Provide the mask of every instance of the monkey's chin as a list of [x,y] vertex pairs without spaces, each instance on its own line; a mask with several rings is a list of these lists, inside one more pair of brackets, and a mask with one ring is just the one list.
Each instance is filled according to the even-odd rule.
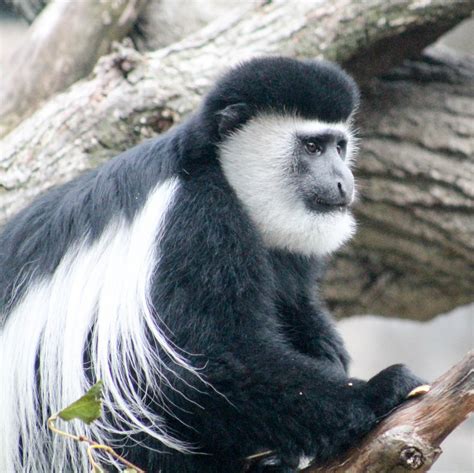
[[356,222],[349,207],[336,207],[330,212],[315,215],[313,232],[308,237],[309,242],[307,247],[310,253],[317,256],[326,256],[336,251],[353,237],[356,230]]
[[354,235],[356,228],[356,223],[349,207],[344,207],[340,211],[338,207],[329,212],[322,213],[314,212],[299,212],[286,219],[281,219],[277,222],[273,221],[271,225],[266,224],[265,228],[261,228],[264,240],[269,247],[282,249],[309,256],[326,256],[336,251]]

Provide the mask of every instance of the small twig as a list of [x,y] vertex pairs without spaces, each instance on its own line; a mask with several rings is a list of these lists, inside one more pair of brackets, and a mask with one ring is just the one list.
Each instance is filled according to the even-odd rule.
[[55,433],[64,437],[69,438],[78,442],[85,441],[81,436],[78,436],[59,429],[55,426],[55,422],[58,418],[58,414],[55,414],[49,418],[47,422],[48,428]]
[[103,472],[103,470],[99,464],[95,461],[92,452],[92,450],[96,448],[101,448],[98,446],[90,445],[87,449],[87,454],[90,462],[93,468],[93,472],[100,471],[98,472]]
[[102,468],[93,460],[92,450],[105,450],[109,454],[119,460],[120,462],[133,469],[138,473],[145,473],[145,472],[132,463],[127,460],[123,457],[118,454],[109,446],[93,442],[87,449],[87,453],[90,461],[92,465],[102,471]]
[[257,459],[271,455],[271,454],[275,452],[271,450],[268,450],[260,452],[245,457],[245,461],[253,461]]
[[58,418],[58,414],[55,414],[49,418],[47,422],[48,428],[55,433],[64,437],[80,442],[88,443],[87,454],[90,462],[94,470],[103,471],[99,464],[95,461],[92,452],[94,450],[103,450],[118,460],[123,464],[139,473],[146,473],[146,472],[117,453],[112,447],[98,443],[84,436],[71,434],[56,427],[55,422]]
[[89,458],[91,458],[91,451],[94,449],[99,449],[104,450],[112,456],[128,467],[134,469],[138,473],[145,473],[145,471],[141,469],[134,464],[130,462],[120,455],[114,450],[109,446],[93,442],[87,449]]

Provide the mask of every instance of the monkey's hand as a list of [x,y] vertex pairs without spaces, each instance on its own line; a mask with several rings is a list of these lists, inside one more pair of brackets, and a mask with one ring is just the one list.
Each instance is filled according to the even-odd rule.
[[368,401],[378,419],[386,416],[396,407],[410,397],[422,394],[430,389],[428,384],[423,380],[415,375],[405,366],[401,364],[395,364],[383,370],[367,382],[365,389]]

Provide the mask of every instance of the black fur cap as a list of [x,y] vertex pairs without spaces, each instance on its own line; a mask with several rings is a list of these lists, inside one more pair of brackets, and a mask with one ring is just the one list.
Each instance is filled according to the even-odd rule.
[[337,65],[325,61],[315,60],[300,60],[284,57],[264,57],[253,59],[234,67],[223,76],[205,98],[203,109],[204,117],[217,117],[218,135],[222,135],[242,125],[250,118],[261,112],[293,113],[303,118],[316,119],[326,122],[339,122],[347,119],[359,103],[359,90],[354,80]]

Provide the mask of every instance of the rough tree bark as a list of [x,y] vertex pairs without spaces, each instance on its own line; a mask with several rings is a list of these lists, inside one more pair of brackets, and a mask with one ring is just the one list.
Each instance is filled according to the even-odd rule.
[[[169,45],[180,40],[186,36],[197,31],[215,19],[233,9],[247,10],[265,0],[247,0],[243,1],[237,0],[148,0],[129,34],[135,47],[141,51],[152,51]],[[17,13],[29,23],[33,22],[38,15],[47,4],[55,0],[3,0],[13,6]]]
[[244,1],[228,0],[149,0],[138,20],[130,36],[137,49],[141,51],[151,51],[162,48],[178,41],[202,28],[219,17],[233,9],[237,9],[243,12],[251,9],[253,5],[260,4],[262,0],[248,0]]
[[439,47],[425,54],[423,61],[411,62],[382,79],[373,79],[365,88],[360,120],[362,147],[357,173],[362,201],[356,207],[359,225],[358,233],[351,247],[342,252],[328,273],[326,293],[330,304],[338,314],[347,314],[351,308],[361,313],[377,313],[422,319],[472,301],[474,297],[474,133],[474,58],[463,57],[461,61]]
[[[66,180],[83,170],[94,166],[149,136],[165,130],[193,109],[204,91],[225,65],[259,54],[284,54],[300,57],[325,57],[343,63],[363,80],[369,75],[386,71],[408,54],[416,54],[439,35],[470,14],[474,1],[414,0],[354,2],[350,0],[328,2],[300,1],[293,3],[275,0],[245,13],[237,12],[210,25],[199,33],[169,47],[146,55],[124,48],[100,60],[93,76],[52,99],[5,137],[0,146],[0,220],[6,218],[43,189]],[[364,113],[365,142],[361,160],[362,195],[366,196],[359,210],[362,222],[360,237],[331,274],[339,292],[328,290],[331,300],[348,312],[373,311],[418,317],[428,317],[472,299],[472,251],[472,233],[459,235],[460,224],[473,209],[473,197],[466,184],[473,167],[466,147],[473,134],[470,112],[474,101],[469,89],[469,74],[461,74],[451,65],[452,74],[459,78],[454,83],[440,79],[425,87],[407,82],[405,89],[396,81],[376,83],[368,100],[371,105]],[[427,102],[423,117],[433,122],[432,103],[438,107],[450,132],[447,143],[430,144],[426,130],[438,137],[438,130],[424,126],[419,116],[421,99],[434,87],[431,102]],[[369,70],[365,58],[377,56],[382,48],[384,60],[372,61]],[[410,235],[423,240],[423,244],[410,244]],[[442,93],[444,106],[437,104],[436,93]],[[421,177],[422,189],[415,186],[414,177]],[[395,220],[399,223],[388,231],[387,226]],[[353,291],[341,291],[341,282]],[[416,98],[418,106],[410,108],[410,102]],[[422,167],[416,172],[413,158]],[[400,104],[406,108],[402,114],[397,111]],[[411,156],[416,147],[416,159]],[[435,211],[443,217],[437,220]]]
[[0,136],[4,135],[18,123],[29,113],[33,111],[39,103],[53,94],[64,89],[91,72],[99,57],[108,52],[113,41],[121,40],[129,31],[147,0],[84,0],[78,1],[56,0],[49,3],[36,19],[28,31],[25,39],[11,57],[7,68],[8,74],[3,78],[0,90]]

